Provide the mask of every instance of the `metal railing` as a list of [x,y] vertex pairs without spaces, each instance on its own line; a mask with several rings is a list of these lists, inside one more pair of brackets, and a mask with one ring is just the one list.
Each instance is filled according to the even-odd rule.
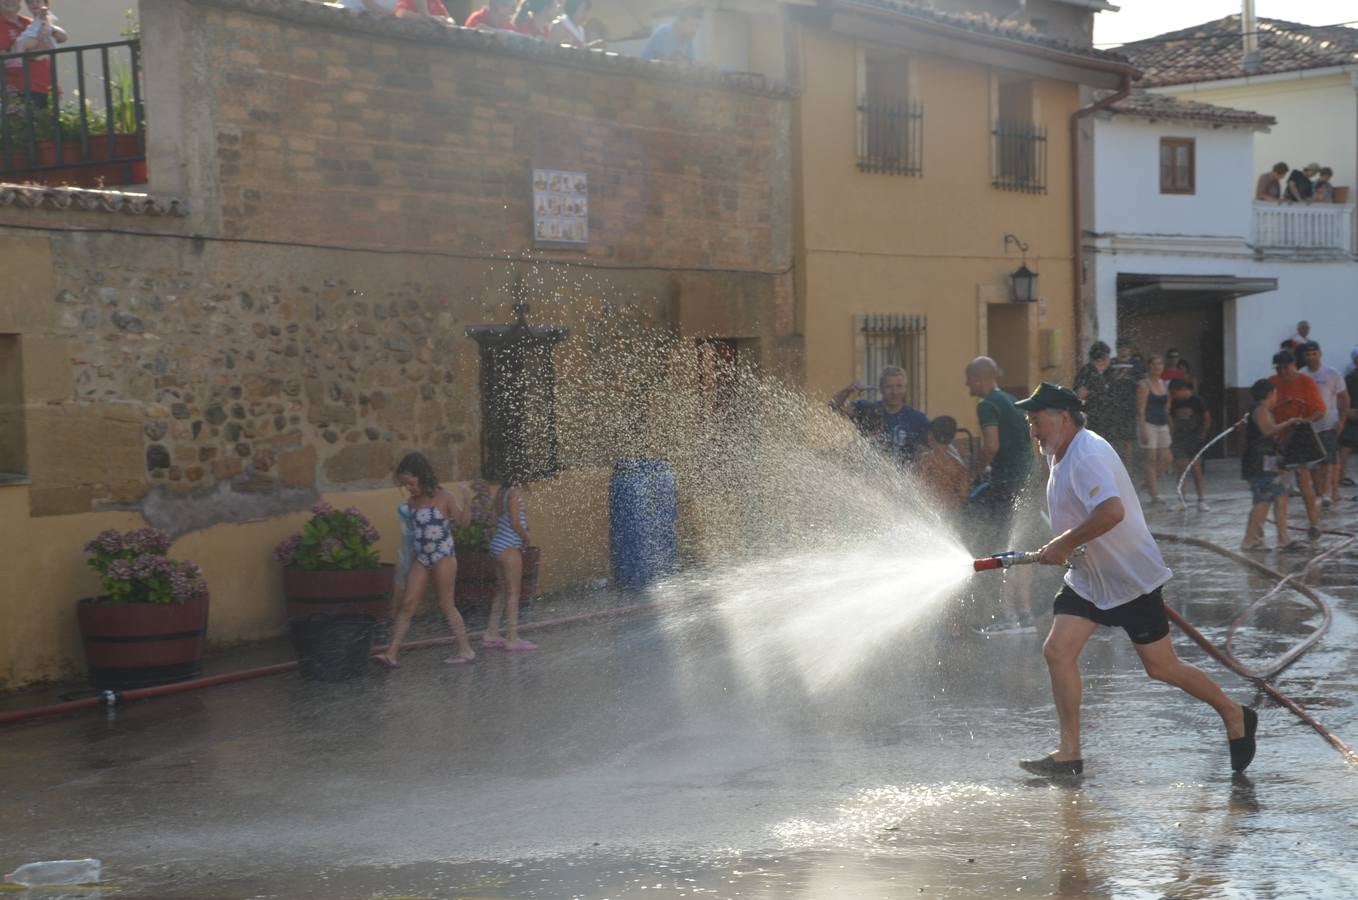
[[141,91],[139,41],[130,40],[0,55],[5,75],[4,89],[0,91],[0,180],[24,180],[97,186],[102,183],[129,184],[145,182],[145,117]]
[[922,176],[923,113],[921,104],[909,101],[891,103],[859,104],[858,109],[858,169],[865,172],[912,176]]
[[864,316],[861,327],[864,355],[864,383],[870,386],[867,395],[874,399],[879,399],[877,386],[882,370],[889,366],[898,366],[907,373],[907,401],[917,409],[923,409],[927,398],[926,361],[927,317],[919,314],[873,314]]
[[998,189],[1031,193],[1046,193],[1047,153],[1047,130],[1039,126],[1000,122],[993,130],[993,164],[992,185]]
[[1251,243],[1259,253],[1271,254],[1326,257],[1330,258],[1358,254],[1358,248],[1355,244],[1355,206],[1351,204],[1311,203],[1287,203],[1255,202]]

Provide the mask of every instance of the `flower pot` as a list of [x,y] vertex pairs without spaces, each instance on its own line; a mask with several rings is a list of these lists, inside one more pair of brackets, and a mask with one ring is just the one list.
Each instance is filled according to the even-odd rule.
[[199,676],[208,617],[208,597],[182,603],[110,603],[99,598],[83,599],[77,605],[77,617],[81,632],[90,683],[97,689],[120,690],[187,680]]
[[[488,605],[493,598],[497,585],[497,571],[494,556],[487,550],[458,550],[457,555],[458,565],[455,586],[455,600],[459,605],[470,606]],[[521,601],[535,595],[538,590],[538,578],[540,559],[540,548],[531,545],[523,550],[523,568],[520,593]]]
[[290,620],[316,615],[365,615],[377,620],[389,619],[391,597],[395,574],[395,565],[383,564],[375,569],[333,570],[306,570],[288,567],[284,569],[284,589],[287,602],[287,616]]

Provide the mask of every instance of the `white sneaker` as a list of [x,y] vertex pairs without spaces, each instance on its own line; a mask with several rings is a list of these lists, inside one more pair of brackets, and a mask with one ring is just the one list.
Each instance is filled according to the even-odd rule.
[[1202,512],[1210,512],[1212,509],[1211,505],[1204,499],[1199,499],[1197,502],[1197,509]]

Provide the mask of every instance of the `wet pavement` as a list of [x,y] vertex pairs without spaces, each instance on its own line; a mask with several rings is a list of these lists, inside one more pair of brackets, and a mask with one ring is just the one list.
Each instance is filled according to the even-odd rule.
[[[93,856],[104,860],[107,884],[98,890],[30,891],[33,897],[764,897],[1045,896],[1094,897],[1351,896],[1358,881],[1358,770],[1300,721],[1175,633],[1181,655],[1207,669],[1235,698],[1260,705],[1260,751],[1247,777],[1231,777],[1220,722],[1209,708],[1145,677],[1126,638],[1104,630],[1084,653],[1086,776],[1075,784],[1030,779],[1013,761],[1054,747],[1054,721],[1037,632],[951,638],[938,613],[873,652],[847,683],[810,695],[793,675],[752,688],[740,675],[741,636],[708,629],[688,635],[650,614],[540,633],[538,654],[486,653],[472,668],[449,669],[436,649],[406,655],[401,669],[341,684],[312,683],[292,673],[93,712],[6,726],[0,733],[0,863],[6,870],[33,859]],[[1358,554],[1353,544],[1307,580],[1334,606],[1334,624],[1321,643],[1275,682],[1351,746],[1358,743]],[[1166,598],[1213,640],[1271,581],[1198,547],[1163,546],[1176,575]],[[1251,618],[1236,640],[1243,661],[1260,666],[1308,634],[1320,620],[1309,604],[1290,591]],[[1239,483],[1223,474],[1211,480],[1212,512],[1152,512],[1153,528],[1238,545],[1249,503]],[[1326,515],[1326,526],[1358,533],[1358,502]],[[1308,554],[1268,552],[1256,558],[1286,572],[1302,566]],[[241,650],[214,665],[255,664],[275,648]],[[1050,595],[1056,572],[1042,572],[1034,594]]]

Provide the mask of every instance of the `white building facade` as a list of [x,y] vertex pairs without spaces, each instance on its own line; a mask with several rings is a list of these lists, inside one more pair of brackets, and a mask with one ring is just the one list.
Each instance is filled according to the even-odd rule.
[[1240,414],[1249,384],[1272,373],[1271,356],[1300,320],[1307,319],[1329,362],[1342,362],[1358,339],[1358,264],[1354,255],[1354,204],[1283,204],[1254,202],[1256,141],[1275,127],[1267,116],[1137,92],[1093,122],[1093,214],[1084,231],[1086,278],[1093,300],[1086,314],[1090,333],[1112,345],[1118,337],[1129,337],[1144,356],[1174,347],[1193,365],[1203,396],[1220,421]]

